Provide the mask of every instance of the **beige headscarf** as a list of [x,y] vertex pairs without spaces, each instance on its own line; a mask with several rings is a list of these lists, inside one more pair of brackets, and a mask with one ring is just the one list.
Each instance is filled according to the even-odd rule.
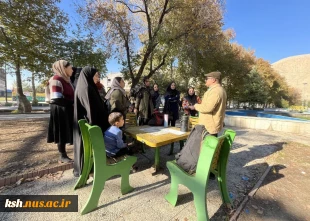
[[57,61],[53,64],[52,68],[54,73],[63,78],[66,82],[70,82],[70,76],[67,75],[65,71],[65,65],[66,67],[69,63],[68,61],[62,60],[58,60],[60,61]]
[[125,91],[115,77],[112,82],[112,85],[110,90],[108,91],[106,97],[105,95],[105,99],[109,100],[111,97],[113,91],[116,90],[120,90],[126,98],[126,93]]

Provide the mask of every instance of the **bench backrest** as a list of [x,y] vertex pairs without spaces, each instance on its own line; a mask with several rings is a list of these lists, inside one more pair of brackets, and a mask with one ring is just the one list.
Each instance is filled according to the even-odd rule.
[[87,123],[86,124],[86,120],[79,120],[79,124],[82,136],[83,144],[84,148],[86,148],[90,149],[90,153],[93,154],[94,161],[95,165],[97,161],[101,163],[98,165],[106,165],[106,152],[103,135],[101,128],[97,126],[92,126]]
[[195,127],[196,124],[198,124],[198,117],[196,117],[190,116],[189,121],[189,128],[190,130]]
[[126,118],[125,125],[128,126],[137,126],[137,121],[136,114],[134,113],[128,113],[126,114]]
[[203,142],[202,146],[197,165],[196,174],[197,177],[200,177],[201,181],[206,182],[209,174],[208,173],[209,168],[211,168],[211,171],[217,171],[221,165],[226,165],[228,160],[230,149],[231,147],[236,134],[236,132],[232,130],[229,129],[225,131],[223,135],[217,138],[215,137],[210,135],[206,136]]

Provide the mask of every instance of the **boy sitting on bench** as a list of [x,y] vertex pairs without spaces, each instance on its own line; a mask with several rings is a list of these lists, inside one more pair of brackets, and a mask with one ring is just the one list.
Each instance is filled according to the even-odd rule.
[[109,116],[108,120],[111,126],[105,131],[104,136],[104,140],[106,149],[106,153],[108,157],[114,158],[119,157],[125,155],[132,155],[132,151],[131,148],[133,144],[134,143],[125,143],[122,138],[123,137],[123,133],[121,129],[118,129],[124,125],[124,120],[123,115],[119,112],[112,112]]

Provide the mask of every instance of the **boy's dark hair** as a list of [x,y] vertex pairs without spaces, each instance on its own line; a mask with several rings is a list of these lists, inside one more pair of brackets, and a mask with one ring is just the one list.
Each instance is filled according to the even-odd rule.
[[119,112],[113,112],[109,115],[108,120],[110,124],[110,125],[114,125],[115,123],[120,121],[120,119],[124,116]]

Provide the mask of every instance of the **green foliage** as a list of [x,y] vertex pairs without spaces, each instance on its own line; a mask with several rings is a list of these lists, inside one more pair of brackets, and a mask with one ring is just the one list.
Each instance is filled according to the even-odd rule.
[[83,67],[88,65],[94,67],[95,67],[103,74],[107,73],[106,63],[108,56],[102,49],[98,48],[95,41],[92,37],[87,37],[89,38],[81,39],[72,39],[61,44],[58,49],[59,57],[70,62],[76,67]]
[[29,70],[36,69],[45,69],[48,62],[52,61],[49,53],[53,53],[56,44],[62,37],[65,32],[65,27],[63,26],[67,23],[67,19],[55,4],[59,2],[59,0],[22,0],[18,1],[1,1],[0,6],[0,22],[1,26],[0,39],[0,58],[9,63],[14,63],[20,60],[21,66]]
[[252,70],[245,78],[245,83],[241,90],[239,90],[239,102],[248,103],[251,105],[249,106],[253,106],[256,104],[264,104],[267,98],[267,95],[266,86],[263,80],[259,74],[254,70]]
[[[96,3],[88,2],[85,8],[81,8],[80,12],[86,16],[88,23],[92,28],[104,30],[103,36],[109,47],[117,53],[119,60],[125,65],[123,72],[126,78],[131,78],[132,88],[138,83],[143,75],[151,77],[162,69],[168,67],[167,63],[170,58],[174,58],[174,53],[181,47],[180,43],[187,37],[194,38],[199,30],[206,30],[211,33],[215,29],[220,31],[222,24],[222,1],[200,0],[176,1],[172,0],[162,1],[114,1],[104,0]],[[204,35],[199,35],[200,39],[204,38]],[[146,74],[145,71],[148,66],[149,70]]]
[[23,113],[19,110],[17,109],[13,111],[10,112],[13,114],[18,114]]
[[281,106],[284,108],[288,108],[289,106],[289,101],[286,100],[282,98],[281,101]]
[[298,112],[302,113],[303,112],[307,110],[307,107],[301,106],[293,105],[288,108],[289,111]]
[[55,46],[65,34],[65,29],[64,25],[67,23],[67,19],[61,10],[60,11],[56,4],[60,2],[59,0],[22,0],[16,1],[2,0],[0,3],[0,60],[4,61],[14,66],[15,70],[17,87],[17,91],[21,104],[19,108],[24,112],[31,112],[31,107],[29,101],[24,97],[22,85],[21,73],[21,69],[27,69],[33,72],[40,73],[44,73],[48,72],[55,50]]

